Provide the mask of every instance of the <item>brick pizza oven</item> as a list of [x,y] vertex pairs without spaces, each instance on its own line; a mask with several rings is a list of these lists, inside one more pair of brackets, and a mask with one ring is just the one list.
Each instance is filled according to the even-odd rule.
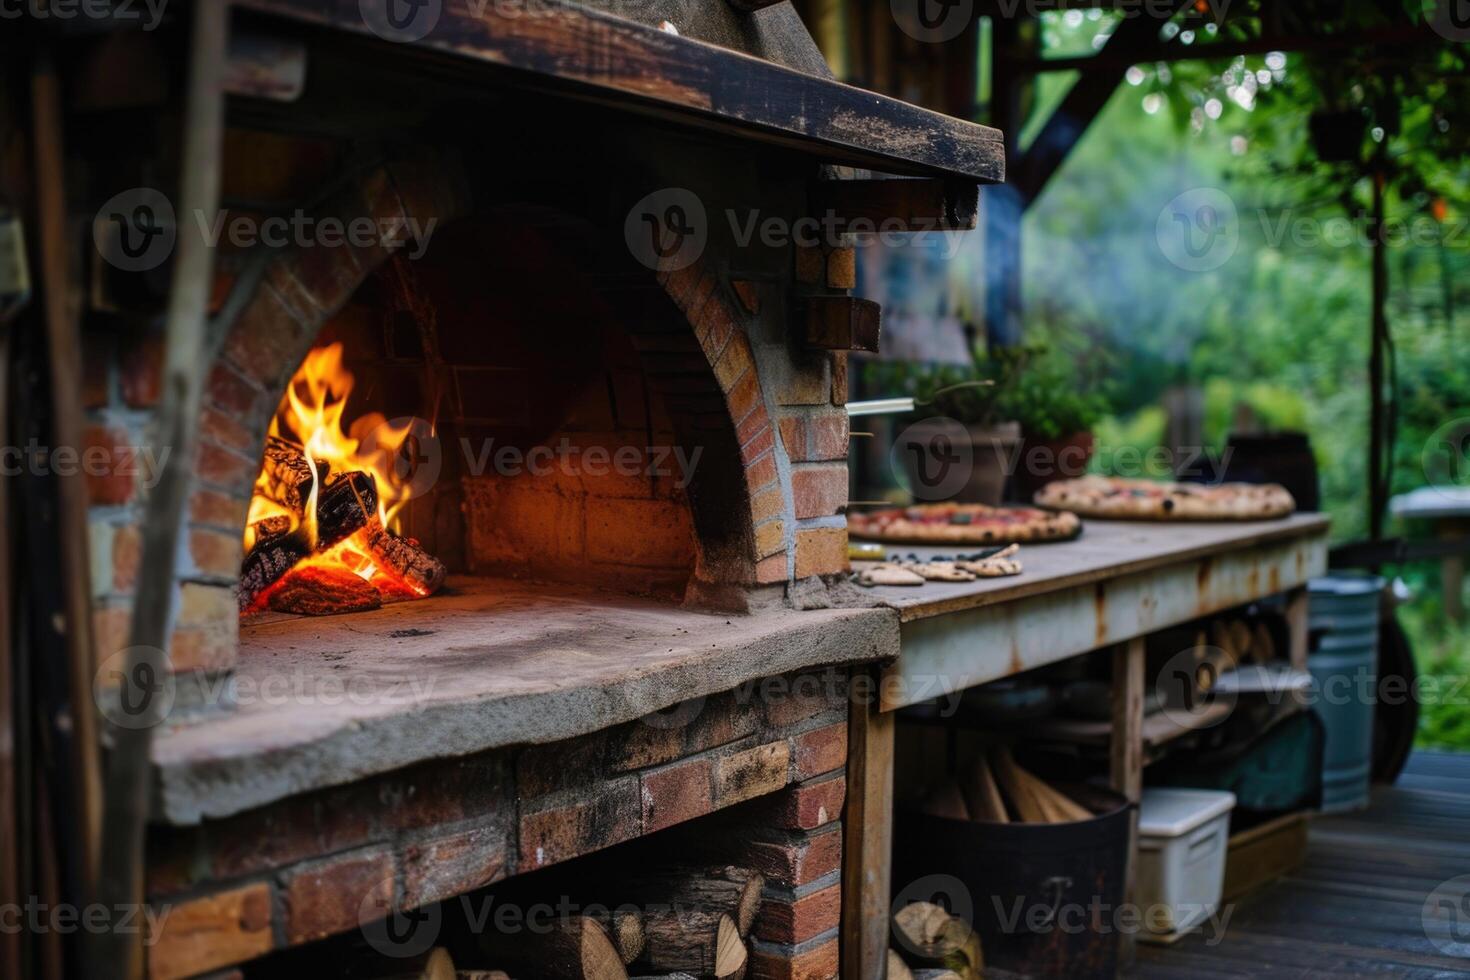
[[[846,587],[847,355],[876,346],[878,310],[852,295],[857,221],[889,219],[914,230],[972,227],[977,183],[1000,178],[998,134],[834,83],[788,4],[544,4],[511,15],[494,3],[478,13],[448,3],[427,35],[384,39],[365,5],[339,0],[238,2],[225,78],[228,98],[199,442],[178,566],[162,723],[154,739],[145,890],[164,917],[147,950],[150,976],[325,972],[422,951],[385,943],[375,924],[434,909],[434,939],[465,969],[500,966],[461,920],[466,897],[515,893],[519,902],[568,889],[554,869],[586,863],[582,881],[681,856],[762,875],[754,919],[740,928],[745,976],[837,976],[848,699],[898,647],[895,615],[854,602]],[[328,617],[287,614],[247,588],[241,567],[261,539],[252,502],[288,394],[322,351],[350,385],[341,428],[363,418],[411,436],[385,450],[405,487],[390,532],[443,566],[431,594]],[[156,316],[170,285],[163,273],[96,265],[83,353],[88,444],[116,454],[143,444],[161,391]],[[117,469],[89,480],[95,661],[104,666],[127,646],[149,481]],[[147,107],[154,73],[182,57],[176,30],[103,39],[92,57],[141,73],[109,98]],[[177,172],[169,150],[134,145],[122,164],[93,161],[86,195],[99,202]],[[296,232],[280,243],[257,233],[285,214],[305,228],[374,228],[362,241]],[[819,213],[837,219],[815,243],[749,229],[790,228]],[[679,248],[648,256],[639,236],[664,244],[673,221]],[[315,461],[315,506],[333,485]],[[179,237],[210,224],[178,214]]]

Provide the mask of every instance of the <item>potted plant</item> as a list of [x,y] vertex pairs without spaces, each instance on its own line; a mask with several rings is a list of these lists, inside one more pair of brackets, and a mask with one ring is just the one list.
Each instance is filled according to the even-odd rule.
[[1092,429],[1107,412],[1107,401],[1103,394],[1085,384],[1071,359],[1042,347],[1029,350],[1024,368],[1000,396],[997,410],[1018,423],[1023,437],[1015,465],[1010,496],[1019,501],[1029,501],[1037,490],[1052,480],[1077,478],[1086,472],[1095,448]]
[[977,353],[969,365],[895,365],[898,386],[914,396],[920,419],[902,429],[892,450],[893,464],[906,478],[907,488],[918,501],[954,500],[995,505],[1001,502],[1008,472],[1020,447],[1020,427],[1005,415],[1004,398],[1030,352],[1023,349],[1006,349],[991,354]]

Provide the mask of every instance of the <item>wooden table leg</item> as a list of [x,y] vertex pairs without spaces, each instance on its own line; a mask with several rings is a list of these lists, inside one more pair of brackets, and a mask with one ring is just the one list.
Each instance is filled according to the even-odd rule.
[[[1141,797],[1143,760],[1142,729],[1144,715],[1143,704],[1145,685],[1145,640],[1136,638],[1116,648],[1113,657],[1112,717],[1113,724],[1110,763],[1110,780],[1115,791],[1136,803]],[[1130,826],[1123,902],[1133,903],[1138,853],[1138,816],[1135,810]],[[1124,970],[1135,962],[1136,936],[1128,931],[1120,935],[1119,967]]]
[[1308,614],[1308,592],[1306,588],[1298,588],[1288,594],[1285,615],[1288,628],[1288,657],[1291,667],[1305,671],[1308,667],[1309,643]]
[[842,886],[842,976],[847,980],[884,980],[888,942],[891,881],[895,713],[879,713],[875,697],[870,705],[857,698],[850,708]]
[[[1457,553],[1444,556],[1441,563],[1442,595],[1446,618],[1455,623],[1464,623],[1466,614],[1463,597],[1464,559],[1462,554]],[[1437,532],[1440,537],[1446,539],[1457,539],[1463,534],[1467,525],[1463,522],[1455,519],[1444,519],[1437,522]]]

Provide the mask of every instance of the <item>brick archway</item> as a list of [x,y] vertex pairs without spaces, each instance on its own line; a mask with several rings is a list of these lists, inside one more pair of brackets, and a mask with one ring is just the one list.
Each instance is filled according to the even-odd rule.
[[[688,493],[698,541],[690,597],[700,603],[741,608],[749,588],[788,582],[799,569],[792,553],[796,532],[789,464],[746,330],[759,312],[758,292],[747,283],[734,284],[708,259],[670,273],[639,269],[608,292],[610,302],[619,307],[651,382],[667,403],[680,440],[703,448],[702,462]],[[263,258],[233,284],[217,319],[227,324],[208,370],[192,496],[188,560],[180,570],[178,617],[171,647],[175,672],[230,670],[238,653],[238,618],[233,591],[241,559],[241,533],[266,431],[283,389],[323,325],[401,244],[403,239],[368,246],[308,247]],[[378,166],[325,202],[315,213],[345,222],[367,219],[382,227],[446,220],[469,211],[465,182],[451,158],[429,156]],[[807,568],[804,573],[839,571],[840,567]]]

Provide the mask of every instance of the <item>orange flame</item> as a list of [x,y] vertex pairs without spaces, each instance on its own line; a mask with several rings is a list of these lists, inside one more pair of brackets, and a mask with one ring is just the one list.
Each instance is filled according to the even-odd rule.
[[386,596],[419,595],[416,588],[389,570],[379,568],[369,555],[365,528],[326,549],[317,552],[316,505],[325,468],[328,484],[336,477],[356,470],[370,474],[375,481],[378,499],[378,517],[384,527],[396,531],[398,515],[413,493],[398,462],[410,434],[410,424],[394,425],[378,412],[367,413],[343,424],[355,377],[343,364],[343,344],[335,343],[311,350],[291,380],[269,428],[271,435],[303,446],[313,481],[304,515],[298,514],[269,497],[269,479],[263,470],[258,478],[250,504],[244,541],[247,552],[255,543],[254,525],[267,517],[285,516],[295,532],[299,526],[311,553],[295,567],[313,565],[342,567],[372,583]]

